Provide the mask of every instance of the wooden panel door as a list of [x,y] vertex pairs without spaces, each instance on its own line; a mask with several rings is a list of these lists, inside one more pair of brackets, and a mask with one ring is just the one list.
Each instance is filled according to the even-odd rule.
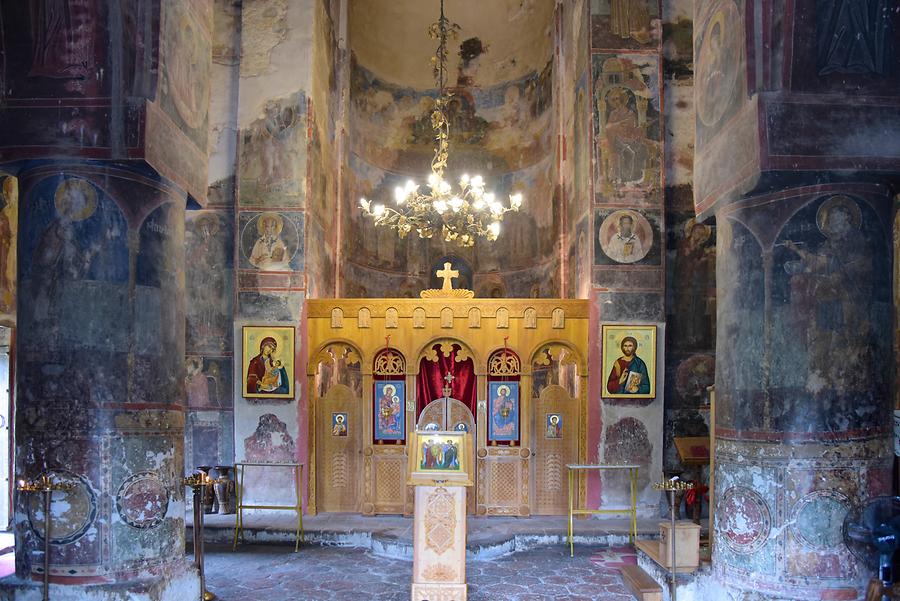
[[535,400],[533,413],[534,485],[533,513],[540,515],[565,515],[568,510],[568,485],[567,464],[577,463],[578,453],[578,438],[580,429],[578,405],[577,400],[572,398],[566,389],[557,385],[549,385],[543,389],[539,398]]
[[317,433],[316,466],[317,508],[320,512],[359,512],[362,435],[362,424],[363,418],[361,400],[349,386],[337,384],[330,388],[324,397],[317,400],[316,407]]

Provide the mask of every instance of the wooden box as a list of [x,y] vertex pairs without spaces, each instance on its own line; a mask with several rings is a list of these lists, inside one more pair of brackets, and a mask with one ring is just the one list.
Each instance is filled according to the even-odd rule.
[[[676,568],[695,568],[699,566],[700,525],[688,520],[680,520],[675,522],[675,550],[677,563]],[[660,533],[659,550],[660,564],[667,569],[671,567],[671,556],[672,550],[670,541],[671,521],[660,522]]]

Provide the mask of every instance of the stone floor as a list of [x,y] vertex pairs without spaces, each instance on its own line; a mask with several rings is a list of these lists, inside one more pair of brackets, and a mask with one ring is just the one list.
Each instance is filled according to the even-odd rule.
[[[243,545],[236,554],[228,546],[208,545],[206,552],[207,588],[224,601],[275,599],[295,599],[307,601],[408,601],[412,566],[411,562],[375,556],[364,549],[308,545],[301,547],[300,553],[292,553],[292,547],[268,545]],[[627,549],[576,548],[576,557],[570,558],[564,547],[552,546],[513,554],[490,561],[470,561],[467,565],[469,601],[633,601],[634,597],[624,588],[616,566],[633,561]]]

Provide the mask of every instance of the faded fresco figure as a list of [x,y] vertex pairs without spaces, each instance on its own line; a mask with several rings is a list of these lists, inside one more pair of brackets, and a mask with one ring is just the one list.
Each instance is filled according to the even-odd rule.
[[684,236],[678,240],[676,250],[675,271],[680,275],[673,280],[672,286],[674,297],[674,317],[673,322],[675,339],[680,341],[685,348],[708,348],[712,346],[716,315],[715,308],[715,245],[709,243],[712,236],[712,228],[690,218],[683,226]]
[[47,319],[50,315],[51,307],[57,307],[57,285],[60,280],[78,280],[84,277],[91,265],[92,260],[101,250],[100,244],[96,242],[85,248],[77,239],[73,225],[92,216],[96,210],[97,204],[96,190],[87,182],[79,179],[67,179],[60,183],[56,190],[55,199],[57,217],[49,226],[42,236],[33,256],[34,315],[38,319]]
[[866,309],[872,286],[871,252],[861,228],[860,207],[849,197],[838,195],[827,200],[818,210],[816,222],[825,240],[815,249],[808,248],[805,244],[788,240],[783,243],[798,259],[784,263],[784,269],[790,276],[791,307],[796,321],[806,333],[806,340],[802,341],[809,354],[810,379],[821,378],[821,384],[839,391],[850,392],[862,380],[872,377],[872,350],[868,339],[873,326]]
[[604,249],[611,258],[620,263],[632,263],[645,255],[640,238],[636,234],[634,230],[634,220],[630,215],[626,214],[619,217],[617,232],[612,238],[609,243]]
[[277,190],[292,174],[289,162],[291,158],[290,148],[292,129],[296,120],[296,112],[292,106],[280,108],[277,102],[270,101],[266,106],[266,113],[263,126],[257,133],[261,164],[261,172],[258,179],[260,189],[267,191]]
[[206,348],[210,345],[224,350],[225,327],[222,322],[225,311],[222,306],[225,287],[225,276],[223,272],[223,256],[222,242],[217,236],[220,230],[219,217],[213,214],[204,214],[197,218],[196,222],[188,226],[192,235],[190,245],[187,250],[186,265],[191,284],[192,295],[196,302],[189,308],[188,315],[198,343]]
[[650,43],[651,39],[650,26],[650,14],[643,0],[610,0],[611,15],[610,20],[610,28],[612,33],[622,38],[631,38],[642,44]]
[[604,133],[605,141],[604,147],[608,150],[607,179],[615,183],[639,182],[644,179],[644,173],[649,156],[647,149],[644,128],[639,125],[637,113],[631,102],[633,96],[623,88],[614,88],[606,96],[608,112]]
[[275,213],[265,213],[260,216],[257,222],[257,228],[259,236],[253,246],[249,260],[252,264],[260,269],[269,270],[290,270],[288,250],[281,236],[284,225],[282,216]]

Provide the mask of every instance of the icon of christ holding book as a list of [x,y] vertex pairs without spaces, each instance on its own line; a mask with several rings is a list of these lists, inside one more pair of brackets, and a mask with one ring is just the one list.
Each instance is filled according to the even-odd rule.
[[637,345],[637,339],[631,336],[627,336],[622,339],[620,346],[623,355],[616,360],[607,379],[607,391],[611,394],[650,394],[650,381],[647,367],[644,361],[636,355]]

